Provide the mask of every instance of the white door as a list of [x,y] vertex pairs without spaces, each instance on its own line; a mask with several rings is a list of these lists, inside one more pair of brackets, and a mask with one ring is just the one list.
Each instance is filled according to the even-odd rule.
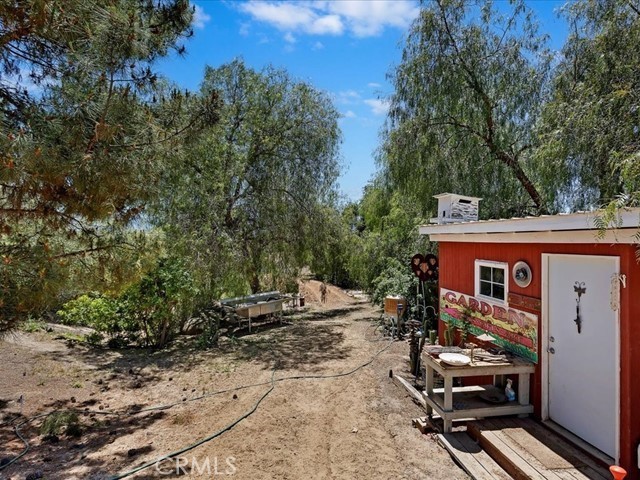
[[[617,440],[619,355],[618,348],[618,315],[610,306],[612,275],[618,272],[619,262],[618,257],[566,255],[549,255],[547,267],[548,359],[548,413],[552,420],[616,460]],[[576,309],[579,298],[580,332],[575,320],[578,314]],[[579,297],[578,289],[583,293]]]

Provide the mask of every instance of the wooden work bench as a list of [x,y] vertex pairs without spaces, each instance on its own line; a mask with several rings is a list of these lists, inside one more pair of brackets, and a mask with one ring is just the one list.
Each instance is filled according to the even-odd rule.
[[[450,365],[425,352],[422,357],[426,370],[426,388],[423,394],[426,401],[427,415],[432,415],[434,409],[444,421],[444,433],[451,432],[453,419],[472,418],[481,418],[495,416],[528,414],[533,412],[533,407],[530,403],[529,393],[530,375],[534,373],[535,364],[518,357],[507,357],[503,360],[495,361],[485,361],[476,359],[469,365],[457,366]],[[510,374],[518,374],[518,380],[517,399],[506,403],[491,403],[481,399],[478,395],[485,394],[491,396],[497,396],[504,393],[503,377]],[[462,387],[453,387],[453,378],[470,376],[493,376],[495,384],[489,385]],[[434,372],[438,372],[444,379],[444,388],[434,388]],[[469,356],[469,350],[461,351]],[[476,353],[482,353],[481,349],[476,349]]]

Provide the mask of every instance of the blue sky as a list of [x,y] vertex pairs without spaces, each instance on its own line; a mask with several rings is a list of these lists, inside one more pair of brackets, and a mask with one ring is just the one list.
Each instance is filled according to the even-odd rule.
[[[379,133],[386,116],[386,97],[393,91],[385,76],[400,61],[402,41],[411,22],[418,14],[418,1],[405,0],[340,0],[284,1],[262,0],[256,1],[198,0],[195,4],[194,37],[186,42],[187,52],[185,57],[170,56],[159,63],[159,70],[183,88],[198,89],[206,65],[216,67],[241,56],[248,65],[258,70],[269,64],[288,70],[291,75],[329,93],[343,116],[340,121],[343,138],[341,149],[343,169],[339,182],[341,191],[349,198],[355,200],[361,197],[362,189],[375,173],[375,151],[379,144]],[[554,0],[535,0],[528,3],[538,16],[542,32],[550,35],[552,48],[560,49],[566,36],[566,24],[553,13],[565,2]]]

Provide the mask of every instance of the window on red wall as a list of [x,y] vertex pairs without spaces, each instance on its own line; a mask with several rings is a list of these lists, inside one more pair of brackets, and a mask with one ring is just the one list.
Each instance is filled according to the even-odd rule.
[[506,303],[508,291],[508,264],[506,263],[484,260],[475,260],[475,296],[487,299],[495,302]]

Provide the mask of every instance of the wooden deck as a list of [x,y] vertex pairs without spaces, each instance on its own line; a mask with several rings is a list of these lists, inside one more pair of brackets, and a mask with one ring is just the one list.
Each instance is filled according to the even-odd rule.
[[610,480],[610,473],[595,460],[560,436],[531,419],[505,418],[496,418],[468,422],[467,433],[478,442],[482,449],[494,459],[497,464],[516,480]]
[[504,470],[465,432],[454,432],[450,433],[439,434],[438,438],[440,442],[463,469],[475,480],[512,480],[513,478]]

